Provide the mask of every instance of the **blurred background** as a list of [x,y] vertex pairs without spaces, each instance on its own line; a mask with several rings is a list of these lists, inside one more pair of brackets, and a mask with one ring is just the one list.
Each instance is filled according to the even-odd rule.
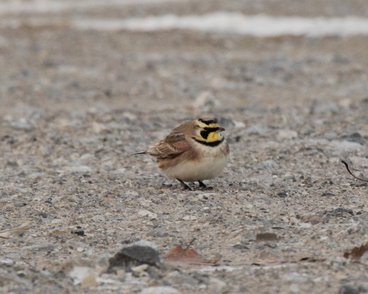
[[177,0],[1,0],[0,8],[0,110],[3,114],[16,105],[31,106],[53,112],[59,110],[92,107],[103,105],[117,109],[124,108],[147,110],[203,111],[207,107],[216,110],[220,106],[270,105],[275,106],[305,105],[317,100],[331,101],[339,105],[348,105],[355,101],[365,99],[368,94],[367,72],[368,58],[368,7],[364,1],[352,0],[299,1],[291,0],[208,0],[204,1]]

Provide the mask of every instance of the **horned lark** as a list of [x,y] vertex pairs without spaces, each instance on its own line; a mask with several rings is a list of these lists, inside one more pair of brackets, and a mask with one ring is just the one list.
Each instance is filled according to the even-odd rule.
[[218,125],[216,119],[211,119],[203,118],[197,120],[186,122],[176,128],[164,139],[158,142],[148,150],[135,154],[147,154],[155,158],[157,162],[159,170],[170,178],[176,179],[182,184],[185,189],[192,189],[183,182],[190,182],[199,181],[199,188],[206,188],[206,185],[201,181],[214,178],[219,175],[226,165],[229,154],[229,147],[227,142],[220,132],[225,130]]

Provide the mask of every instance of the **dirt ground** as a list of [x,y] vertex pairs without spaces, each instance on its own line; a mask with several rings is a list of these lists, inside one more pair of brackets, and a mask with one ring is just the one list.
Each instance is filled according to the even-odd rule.
[[[268,14],[337,17],[351,15],[367,17],[368,10],[358,1],[311,1],[308,5],[303,1],[240,1],[188,1],[60,12],[56,16],[66,21],[64,25],[31,26],[27,20],[40,16],[33,14],[9,14],[1,16],[0,43],[0,293],[282,293],[336,293],[345,294],[368,293],[368,253],[358,260],[343,257],[352,250],[368,242],[367,184],[353,179],[340,161],[346,160],[355,174],[368,177],[368,36],[314,38],[290,36],[263,38],[179,30],[154,32],[106,31],[83,31],[67,26],[69,17],[141,17],[147,15],[205,13],[218,10]],[[213,190],[183,191],[180,184],[161,175],[150,157],[128,155],[146,149],[181,123],[199,117],[218,117],[231,148],[230,162],[220,177],[207,182]],[[162,256],[177,245],[187,246],[195,238],[190,247],[213,263],[184,265],[132,272],[107,273],[108,259],[124,246],[142,240],[153,242]],[[13,20],[19,21],[21,26],[10,26]],[[52,18],[54,14],[41,15]]]

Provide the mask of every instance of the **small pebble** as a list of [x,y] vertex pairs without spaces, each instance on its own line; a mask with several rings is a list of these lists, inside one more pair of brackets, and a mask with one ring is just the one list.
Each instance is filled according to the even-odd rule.
[[296,139],[298,137],[298,133],[296,131],[288,130],[279,130],[277,134],[277,139],[280,140],[285,140]]
[[69,166],[65,168],[65,171],[68,172],[85,173],[89,173],[93,171],[92,170],[89,166]]
[[4,260],[0,260],[0,265],[8,266],[12,266],[14,263],[14,261],[10,259],[2,259]]
[[132,271],[135,272],[139,273],[144,271],[148,269],[149,265],[147,264],[144,264],[134,267],[131,268]]
[[92,217],[92,221],[97,222],[105,222],[106,220],[104,216],[100,215],[95,215],[97,216]]
[[198,218],[196,216],[186,215],[188,216],[184,216],[183,219],[186,220],[195,220]]
[[149,216],[151,218],[157,218],[157,214],[144,209],[143,209],[139,211],[138,210],[138,215],[141,216]]
[[63,223],[64,221],[64,219],[54,219],[50,222],[54,224]]
[[210,277],[209,282],[209,289],[213,291],[221,291],[226,287],[226,283],[223,281],[219,279],[212,277]]
[[162,230],[156,229],[154,230],[153,230],[149,232],[148,231],[148,235],[155,237],[165,237],[169,235],[168,233]]
[[51,251],[55,248],[55,245],[47,243],[42,243],[44,244],[40,244],[31,246],[26,246],[22,248],[22,250],[33,251],[38,251],[42,250]]

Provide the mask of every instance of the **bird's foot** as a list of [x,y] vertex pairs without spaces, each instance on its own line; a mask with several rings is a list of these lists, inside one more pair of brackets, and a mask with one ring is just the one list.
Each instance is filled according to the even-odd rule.
[[180,179],[177,178],[177,179],[181,184],[183,186],[184,190],[188,190],[192,191],[192,188],[191,188]]
[[199,189],[204,190],[213,190],[213,188],[211,187],[206,186],[202,181],[198,181],[199,185]]

